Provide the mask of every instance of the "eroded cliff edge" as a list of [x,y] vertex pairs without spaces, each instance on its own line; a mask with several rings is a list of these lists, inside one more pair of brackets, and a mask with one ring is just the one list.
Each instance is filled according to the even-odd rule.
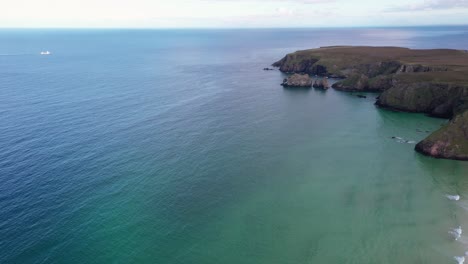
[[331,77],[344,79],[333,85],[333,88],[344,91],[356,91],[381,92],[376,102],[378,106],[402,111],[426,113],[432,116],[452,119],[448,124],[416,145],[416,150],[426,155],[441,158],[468,160],[468,113],[466,105],[468,94],[468,51],[446,49],[416,50],[394,47],[365,47],[335,46],[299,51],[287,55],[272,65],[287,73],[298,73]]

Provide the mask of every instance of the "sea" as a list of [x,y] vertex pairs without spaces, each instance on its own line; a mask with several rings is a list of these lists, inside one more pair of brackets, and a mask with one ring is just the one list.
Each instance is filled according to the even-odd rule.
[[418,49],[439,48],[468,49],[468,26],[435,27],[284,29],[1,29],[0,34],[0,264],[59,263],[267,264],[345,263],[350,264],[439,263],[462,263],[468,242],[468,162],[434,159],[414,152],[414,144],[445,124],[447,120],[427,117],[423,114],[395,112],[377,108],[374,104],[377,93],[360,93],[368,98],[358,98],[356,93],[310,89],[285,89],[279,85],[286,75],[276,70],[262,70],[289,53],[298,50],[334,45],[398,46]]

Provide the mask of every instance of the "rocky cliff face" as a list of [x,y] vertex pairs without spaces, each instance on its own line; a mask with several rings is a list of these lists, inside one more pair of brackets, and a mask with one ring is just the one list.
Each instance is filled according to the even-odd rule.
[[281,60],[273,64],[274,67],[279,67],[280,71],[288,73],[305,73],[313,75],[323,75],[327,73],[326,67],[317,63],[318,59],[311,57],[307,57],[297,56],[293,54],[289,54]]
[[382,93],[377,100],[376,104],[380,106],[394,109],[402,111],[427,113],[433,116],[446,118],[450,118],[453,114],[453,110],[456,100],[468,95],[468,86],[465,86],[453,84],[425,82],[406,83],[400,82],[394,82],[393,86]]
[[423,154],[437,158],[453,159],[460,160],[468,160],[468,111],[464,111],[463,113],[457,115],[447,124],[416,145],[415,150]]
[[308,74],[294,74],[283,80],[283,82],[281,85],[285,87],[308,87],[306,88],[312,87],[312,80]]
[[369,78],[364,74],[353,74],[344,80],[338,82],[333,85],[333,88],[343,91],[368,91],[369,89]]
[[324,78],[324,79],[319,80],[315,80],[313,86],[314,88],[325,89],[325,90],[330,88],[330,86],[328,80]]
[[443,66],[433,66],[413,65],[406,65],[404,64],[398,69],[396,73],[399,74],[404,73],[408,73],[427,72],[433,72],[448,71],[448,68]]

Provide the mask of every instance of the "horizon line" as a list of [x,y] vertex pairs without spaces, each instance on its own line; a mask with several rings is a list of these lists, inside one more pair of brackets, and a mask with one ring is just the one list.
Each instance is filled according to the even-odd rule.
[[0,30],[84,30],[82,29],[91,30],[219,30],[260,29],[340,29],[363,28],[401,28],[424,27],[441,27],[450,26],[454,27],[461,26],[468,26],[468,24],[439,24],[435,25],[388,25],[372,26],[368,25],[346,26],[314,26],[292,27],[0,27]]

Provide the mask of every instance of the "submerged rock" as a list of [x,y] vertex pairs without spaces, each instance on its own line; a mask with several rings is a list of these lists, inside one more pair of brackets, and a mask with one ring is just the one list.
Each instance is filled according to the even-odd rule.
[[304,87],[308,88],[312,87],[312,78],[307,74],[294,74],[283,80],[283,82],[281,85],[285,87]]

